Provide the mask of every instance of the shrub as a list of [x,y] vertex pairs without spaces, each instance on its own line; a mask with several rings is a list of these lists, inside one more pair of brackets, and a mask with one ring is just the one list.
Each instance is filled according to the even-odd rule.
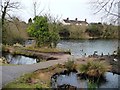
[[70,34],[70,32],[67,28],[67,27],[64,26],[59,32],[60,37],[65,38],[69,38]]
[[89,36],[93,37],[97,37],[95,36],[100,37],[101,36],[103,32],[102,33],[103,26],[98,24],[99,25],[89,25],[88,29],[86,31],[89,35]]
[[90,80],[88,80],[88,90],[97,90],[97,83],[94,82]]
[[48,28],[49,25],[47,17],[41,16],[37,16],[33,19],[34,21],[34,23],[33,23],[29,26],[27,32],[28,30],[29,35],[36,38],[37,42],[36,40],[38,47],[46,46],[50,47],[48,46],[51,46],[51,43],[55,44],[52,46],[56,46],[57,42],[58,44],[59,36],[55,31],[49,30],[49,26]]
[[76,65],[74,61],[72,60],[67,60],[69,61],[65,62],[65,68],[69,71],[76,70]]
[[13,38],[12,37],[11,44],[17,44],[15,43],[24,44],[25,40],[24,38],[17,36]]
[[101,61],[90,61],[85,64],[80,65],[79,69],[81,73],[83,73],[89,76],[97,77],[98,75],[98,77],[102,75],[104,75],[105,72],[108,71],[109,67],[110,68],[105,62]]

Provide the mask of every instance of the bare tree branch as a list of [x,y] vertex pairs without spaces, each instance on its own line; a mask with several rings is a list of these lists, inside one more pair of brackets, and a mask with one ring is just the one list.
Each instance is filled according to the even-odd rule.
[[10,16],[11,15],[7,13],[7,14],[10,18],[12,21],[11,21],[16,27],[19,33],[20,33],[20,30],[17,23],[15,22],[14,18]]
[[[120,1],[118,0],[95,0],[97,1],[92,1],[91,3],[95,8],[96,12],[93,14],[97,14],[102,12],[102,14],[104,14],[106,18],[109,17],[110,18],[112,16],[114,16],[115,20],[117,20],[115,19],[120,17],[120,15],[118,13],[118,3],[120,3]],[[112,17],[112,18],[113,18],[114,17]]]
[[104,2],[98,2],[99,6],[101,6],[101,7],[97,12],[93,13],[96,14],[102,10],[109,2],[111,0],[108,0],[108,1],[104,3],[104,5],[101,4]]
[[12,2],[14,3],[9,3],[8,8],[20,9],[20,3],[18,2]]
[[41,2],[37,1],[33,1],[33,7],[34,17],[37,16],[38,16],[44,11],[44,7],[40,12]]
[[13,9],[19,9],[20,5],[20,3],[18,2],[10,2],[10,0],[6,0],[2,3],[1,7],[2,9],[2,27],[4,24],[4,22],[6,14],[8,14],[8,10],[9,11]]

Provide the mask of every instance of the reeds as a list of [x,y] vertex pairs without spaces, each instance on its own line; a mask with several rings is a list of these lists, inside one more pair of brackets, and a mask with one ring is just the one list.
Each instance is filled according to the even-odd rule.
[[95,61],[91,60],[93,61],[89,61],[85,64],[83,64],[79,66],[79,70],[80,72],[85,74],[89,76],[98,77],[102,75],[104,75],[104,73],[108,71],[110,68],[109,64],[108,66],[104,61]]

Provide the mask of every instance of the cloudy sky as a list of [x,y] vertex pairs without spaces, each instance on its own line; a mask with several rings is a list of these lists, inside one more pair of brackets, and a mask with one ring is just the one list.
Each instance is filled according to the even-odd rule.
[[[59,20],[66,19],[68,17],[70,18],[68,19],[73,19],[78,18],[78,20],[82,20],[87,19],[88,22],[99,22],[101,21],[101,17],[100,15],[96,15],[92,14],[94,13],[94,10],[92,10],[92,5],[89,4],[90,0],[35,0],[39,3],[38,7],[39,7],[37,11],[37,14],[41,11],[43,10],[42,14],[46,13],[50,13],[52,16],[57,17],[57,16],[61,19]],[[27,22],[30,17],[33,18],[34,15],[33,10],[33,1],[36,1],[34,0],[17,0],[20,1],[22,6],[20,7],[22,7],[20,11],[21,12],[14,11],[13,14],[17,16],[23,20]]]

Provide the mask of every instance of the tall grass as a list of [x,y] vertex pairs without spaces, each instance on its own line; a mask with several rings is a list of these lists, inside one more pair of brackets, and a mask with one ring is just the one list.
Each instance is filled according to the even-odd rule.
[[104,61],[101,61],[97,60],[99,61],[91,60],[89,61],[85,64],[80,65],[79,67],[79,71],[84,74],[88,82],[87,81],[88,85],[88,90],[98,90],[96,89],[100,86],[98,86],[105,73],[106,72],[110,69],[112,68]]
[[80,65],[79,70],[80,72],[85,74],[89,76],[98,77],[102,75],[104,75],[104,73],[108,71],[110,68],[109,64],[108,66],[104,61],[95,61],[91,60],[93,61],[89,61],[85,64]]
[[65,61],[65,68],[69,71],[77,70],[76,69],[76,65],[74,61],[69,59],[66,63]]
[[92,81],[88,80],[88,90],[97,90],[97,83],[96,83]]

